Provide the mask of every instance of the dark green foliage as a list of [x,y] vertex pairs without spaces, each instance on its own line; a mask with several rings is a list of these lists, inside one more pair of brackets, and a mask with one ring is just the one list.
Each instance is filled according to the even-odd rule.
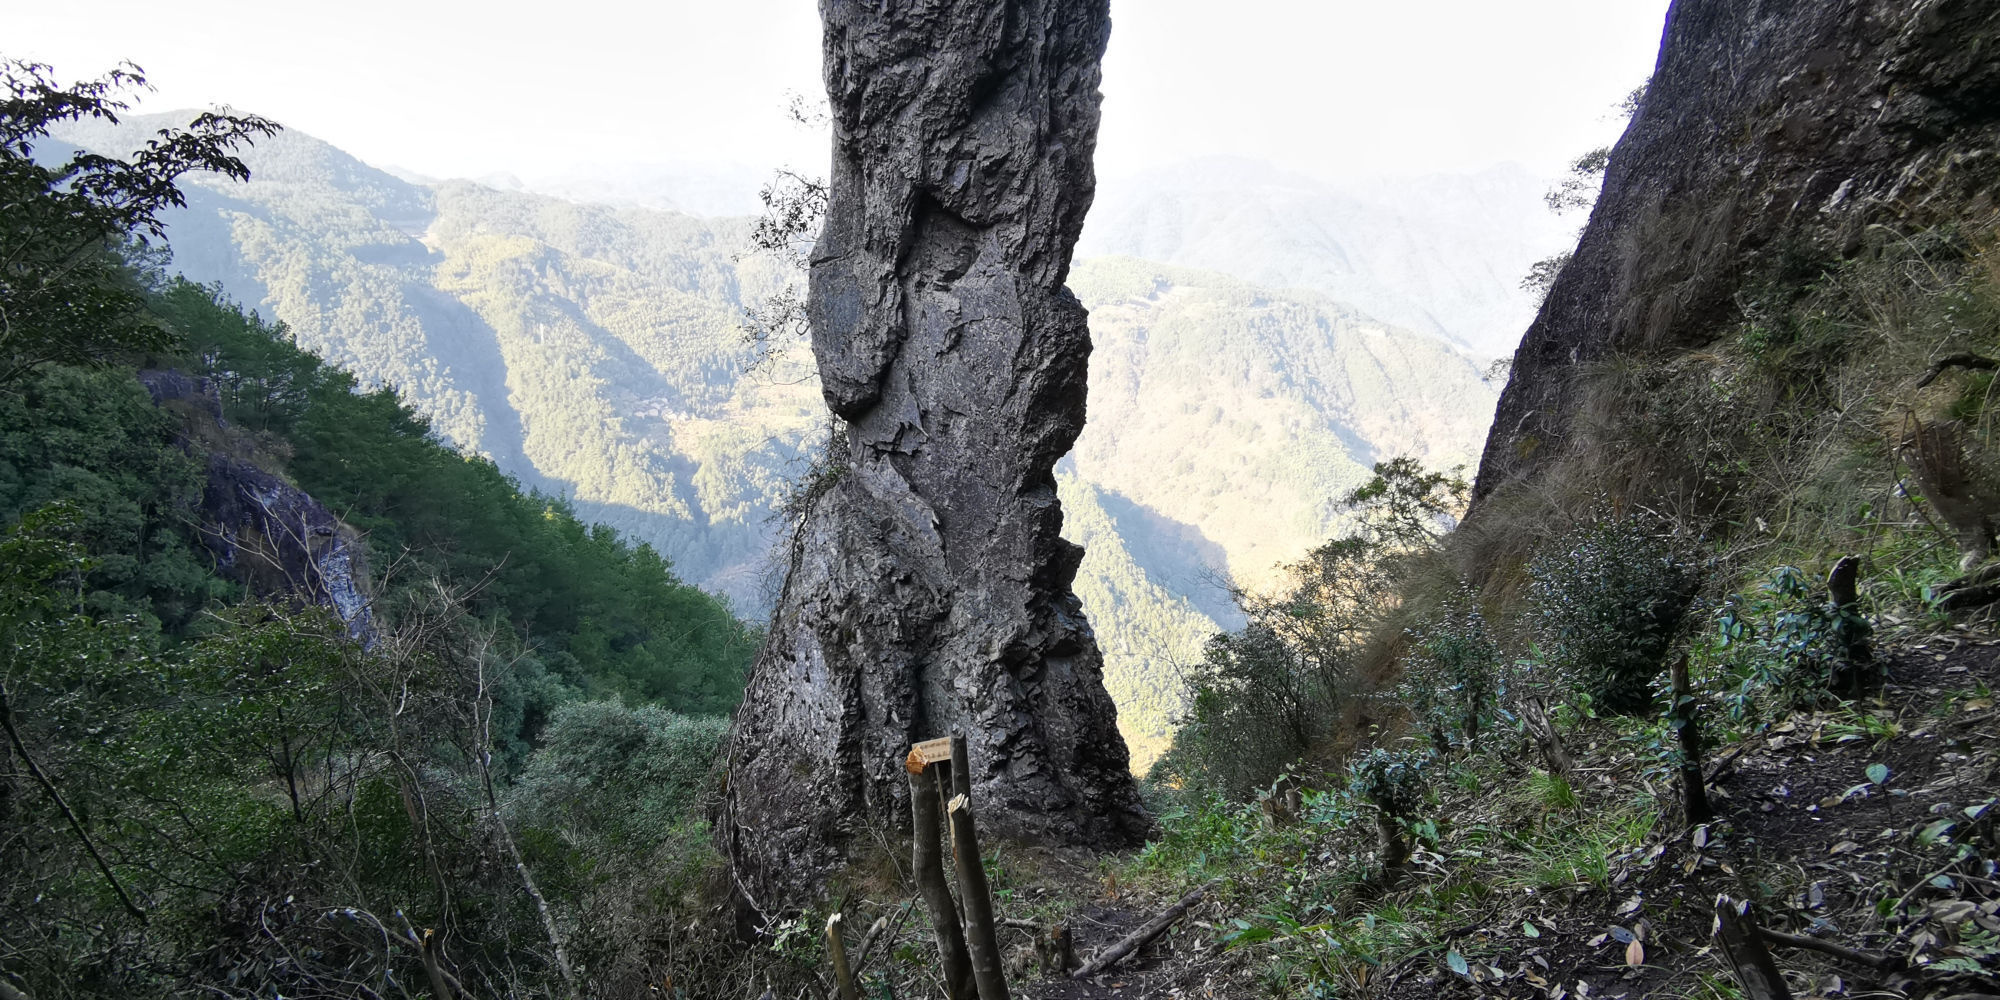
[[1426,768],[1431,760],[1429,755],[1416,750],[1374,747],[1357,754],[1349,764],[1349,788],[1391,819],[1407,825],[1415,821],[1424,801],[1426,788]]
[[1203,661],[1186,677],[1190,704],[1170,747],[1153,769],[1152,780],[1170,782],[1187,791],[1242,801],[1264,786],[1308,751],[1314,738],[1321,731],[1335,695],[1299,660],[1297,650],[1272,630],[1253,624],[1238,632],[1215,635],[1208,643]]
[[643,854],[665,842],[675,825],[690,817],[712,774],[726,722],[723,718],[682,716],[654,707],[630,708],[616,702],[571,702],[555,709],[541,743],[518,779],[508,801],[510,811],[524,824],[555,830],[587,831],[597,851]]
[[[606,703],[564,707],[586,690],[716,714],[735,704],[754,637],[719,601],[678,581],[658,553],[580,520],[564,500],[524,493],[489,462],[446,449],[391,391],[369,391],[206,288],[139,275],[115,251],[180,197],[172,180],[188,168],[243,174],[223,151],[259,122],[210,116],[158,140],[129,163],[84,156],[56,171],[26,160],[27,144],[50,119],[111,114],[104,95],[135,74],[58,91],[39,67],[14,66],[0,111],[1,278],[7,339],[0,367],[0,714],[0,935],[7,978],[40,999],[185,996],[402,996],[424,976],[407,941],[411,926],[432,929],[466,996],[551,995],[564,989],[542,906],[614,943],[580,951],[604,970],[635,966],[653,983],[660,938],[655,918],[712,858],[694,803],[710,770],[722,722]],[[206,548],[213,458],[296,483],[365,534],[375,568],[368,640],[281,587],[245,604]],[[582,845],[580,871],[611,872],[622,850],[646,855],[605,892],[572,880],[569,894],[536,895],[519,843]],[[512,773],[532,771],[518,841],[500,818]],[[46,253],[57,221],[94,237],[80,249]],[[582,985],[593,995],[624,995],[639,987],[625,981]],[[550,752],[530,758],[546,725]]]
[[1374,464],[1371,480],[1343,497],[1343,506],[1355,515],[1361,526],[1360,537],[1395,552],[1427,550],[1456,525],[1458,514],[1465,506],[1469,485],[1462,476],[1462,468],[1445,471],[1426,470],[1416,459],[1402,456]]
[[1502,655],[1478,605],[1476,592],[1463,586],[1417,626],[1409,630],[1410,650],[1404,662],[1404,679],[1400,690],[1413,717],[1426,731],[1440,753],[1460,741],[1475,746],[1481,732],[1491,724],[1502,692]]
[[1782,565],[1759,591],[1751,596],[1731,595],[1717,614],[1717,648],[1735,669],[1734,685],[1725,698],[1733,717],[1743,718],[1758,697],[1774,693],[1786,704],[1807,704],[1820,700],[1856,671],[1874,669],[1872,664],[1855,664],[1850,652],[1867,643],[1874,626],[1858,607],[1840,607],[1825,598],[1817,583],[1796,567]]
[[1590,699],[1596,710],[1617,714],[1639,714],[1651,704],[1653,680],[1658,676],[1698,582],[1696,571],[1677,544],[1648,519],[1601,510],[1530,563],[1530,620],[1548,667]]
[[11,523],[30,510],[60,501],[76,510],[73,538],[96,557],[80,582],[82,603],[99,614],[140,614],[172,632],[185,629],[206,605],[229,596],[237,589],[213,574],[212,562],[193,539],[192,527],[202,495],[203,468],[178,442],[179,419],[154,405],[128,369],[93,370],[51,365],[21,377],[0,396],[0,521]]
[[1371,481],[1343,496],[1342,504],[1357,524],[1351,532],[1323,543],[1288,568],[1289,584],[1270,595],[1238,591],[1233,595],[1249,623],[1243,629],[1211,638],[1202,662],[1184,677],[1190,710],[1152,777],[1192,791],[1240,800],[1268,785],[1284,770],[1336,735],[1340,722],[1371,685],[1359,669],[1369,641],[1392,607],[1382,600],[1454,524],[1467,488],[1456,472],[1430,472],[1413,459],[1399,458],[1377,464]]
[[158,213],[186,203],[175,182],[188,171],[213,171],[242,180],[248,172],[230,150],[254,137],[275,134],[278,126],[259,118],[204,113],[185,129],[165,130],[126,161],[81,151],[59,166],[47,167],[34,160],[34,146],[57,124],[92,119],[112,120],[127,106],[119,94],[147,85],[141,70],[128,64],[98,80],[60,88],[45,65],[8,60],[0,65],[0,241],[0,387],[45,364],[92,364],[111,354],[161,348],[171,342],[168,333],[146,312],[144,290],[125,265],[123,253],[133,241],[164,235]]
[[714,598],[673,578],[669,564],[648,546],[626,544],[612,530],[583,523],[565,500],[523,492],[487,459],[460,455],[435,441],[426,423],[389,391],[359,392],[354,378],[291,346],[283,331],[221,300],[215,290],[176,281],[161,296],[159,310],[184,340],[191,368],[217,381],[225,419],[291,456],[284,467],[302,488],[366,533],[377,566],[397,568],[383,601],[394,607],[396,585],[440,578],[474,590],[468,603],[475,613],[496,618],[574,683],[698,713],[726,712],[737,702],[755,637]]

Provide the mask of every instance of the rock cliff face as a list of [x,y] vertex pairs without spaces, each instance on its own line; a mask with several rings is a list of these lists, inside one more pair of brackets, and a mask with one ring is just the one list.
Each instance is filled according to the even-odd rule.
[[1053,468],[1083,427],[1088,335],[1084,310],[1063,285],[1094,186],[1092,159],[1099,117],[1099,63],[1109,32],[1106,0],[959,0],[890,4],[823,0],[827,83],[836,132],[828,216],[811,268],[810,311],[826,403],[845,424],[833,447],[836,466],[794,541],[790,575],[731,737],[729,790],[719,831],[745,888],[768,906],[799,896],[861,836],[908,826],[903,758],[912,742],[960,730],[968,737],[981,828],[1003,836],[1067,845],[1126,846],[1147,829],[1092,632],[1071,589],[1082,551],[1063,540]]
[[[248,461],[212,450],[207,456],[207,477],[201,509],[201,539],[223,574],[249,588],[255,597],[280,597],[330,608],[352,635],[366,643],[374,637],[372,610],[366,591],[363,544],[352,528],[304,491]],[[187,412],[193,440],[228,432],[214,382],[173,371],[140,371],[139,378],[157,405],[177,401]]]
[[1575,371],[1614,352],[1690,349],[1705,344],[1741,317],[1736,296],[1745,279],[1802,244],[1849,255],[1859,250],[1871,225],[1905,229],[1993,211],[2000,170],[2000,5],[1986,0],[1679,0],[1669,10],[1661,55],[1644,103],[1611,155],[1602,194],[1576,251],[1523,340],[1484,451],[1468,525],[1477,526],[1483,506],[1511,485],[1531,482],[1565,458],[1576,408]]

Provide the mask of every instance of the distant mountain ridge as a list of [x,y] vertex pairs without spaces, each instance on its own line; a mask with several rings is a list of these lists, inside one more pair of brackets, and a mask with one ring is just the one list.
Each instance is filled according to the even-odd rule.
[[1471,174],[1333,182],[1291,173],[1259,161],[1215,157],[1102,181],[1077,255],[1124,255],[1228,273],[1256,285],[1319,291],[1386,324],[1444,336],[1486,358],[1509,356],[1538,304],[1519,284],[1532,264],[1575,243],[1570,224],[1551,215],[1542,199],[1545,182],[1518,165],[1501,165]]
[[[731,597],[740,614],[759,616],[777,568],[772,552],[782,527],[773,514],[826,435],[826,416],[802,345],[784,345],[772,365],[746,376],[758,348],[740,333],[741,311],[795,279],[779,262],[745,253],[751,221],[564,199],[460,181],[418,183],[369,166],[310,136],[288,131],[249,152],[249,184],[189,184],[190,207],[170,220],[176,268],[287,324],[299,343],[373,384],[393,384],[447,442],[487,455],[526,486],[571,497],[580,515],[655,545],[686,579]],[[1439,336],[1398,329],[1312,290],[1262,288],[1238,277],[1124,257],[1080,261],[1070,284],[1093,313],[1090,420],[1060,478],[1072,535],[1089,546],[1078,586],[1108,654],[1108,678],[1142,762],[1162,747],[1180,690],[1169,663],[1189,663],[1208,634],[1235,621],[1223,585],[1261,580],[1335,527],[1332,498],[1362,481],[1372,460],[1410,452],[1437,466],[1469,461],[1490,416],[1494,392],[1480,381],[1477,361]],[[126,151],[163,122],[156,118],[64,134],[79,145]]]

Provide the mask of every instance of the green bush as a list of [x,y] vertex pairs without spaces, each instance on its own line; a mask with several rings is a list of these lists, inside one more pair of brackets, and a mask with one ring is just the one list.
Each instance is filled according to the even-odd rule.
[[1717,612],[1716,646],[1735,667],[1733,683],[1724,699],[1733,717],[1744,718],[1759,695],[1770,691],[1790,706],[1820,699],[1829,690],[1855,681],[1874,664],[1853,662],[1852,651],[1865,648],[1874,626],[1857,608],[1840,608],[1825,600],[1817,583],[1795,566],[1780,566],[1774,572],[1771,580],[1752,596],[1732,595]]
[[1409,835],[1413,833],[1428,841],[1436,841],[1436,823],[1419,818],[1427,792],[1427,769],[1433,758],[1428,754],[1413,750],[1376,747],[1359,753],[1349,764],[1349,790],[1375,807],[1382,861],[1387,869],[1398,869],[1410,856]]
[[542,746],[532,754],[509,797],[509,810],[520,824],[557,831],[585,850],[600,849],[637,853],[653,849],[690,813],[706,787],[727,725],[723,718],[682,716],[656,707],[631,708],[614,701],[564,703],[552,713]]
[[1460,740],[1475,745],[1482,730],[1492,721],[1501,691],[1501,649],[1492,637],[1473,591],[1463,587],[1407,634],[1412,644],[1400,692],[1417,723],[1425,729],[1437,750],[1443,752]]
[[1546,661],[1558,676],[1589,697],[1596,710],[1617,714],[1638,714],[1652,702],[1652,687],[1693,596],[1699,578],[1684,551],[1653,519],[1601,511],[1568,537],[1530,563],[1530,620]]
[[1203,661],[1188,676],[1189,706],[1171,747],[1150,772],[1150,780],[1203,796],[1218,796],[1233,801],[1245,801],[1306,754],[1331,713],[1336,695],[1322,688],[1319,677],[1302,664],[1296,650],[1273,631],[1253,624],[1239,632],[1219,634],[1209,640]]
[[1375,747],[1361,752],[1349,764],[1350,789],[1388,817],[1406,824],[1414,822],[1423,804],[1426,788],[1426,768],[1432,757],[1416,750]]

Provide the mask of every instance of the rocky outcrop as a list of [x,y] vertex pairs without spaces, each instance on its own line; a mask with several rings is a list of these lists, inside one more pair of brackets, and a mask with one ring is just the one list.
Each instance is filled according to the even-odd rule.
[[306,492],[255,465],[221,454],[210,454],[203,503],[202,539],[224,574],[247,585],[255,596],[285,598],[327,607],[346,625],[349,635],[368,643],[373,637],[371,608],[364,586],[362,544],[356,533]]
[[214,380],[173,371],[145,370],[138,375],[156,405],[178,404],[190,424],[186,439],[191,449],[207,451],[207,477],[200,513],[200,537],[222,574],[246,586],[254,597],[284,599],[327,607],[346,625],[349,635],[366,643],[374,638],[372,611],[367,592],[363,543],[355,531],[303,490],[252,463],[197,442],[226,443],[231,437]]
[[1678,0],[1670,8],[1659,61],[1644,101],[1610,158],[1602,193],[1570,264],[1562,271],[1520,347],[1482,459],[1467,526],[1477,527],[1484,507],[1513,485],[1531,483],[1568,455],[1577,405],[1576,371],[1615,352],[1699,348],[1740,319],[1738,293],[1744,282],[1804,245],[1851,255],[1878,224],[1898,231],[1993,212],[2000,171],[2000,5],[1986,0]]
[[1106,0],[967,0],[883,5],[823,0],[827,81],[836,136],[827,221],[812,261],[809,311],[826,403],[845,425],[833,444],[832,466],[795,536],[789,577],[730,739],[728,792],[718,832],[754,905],[773,907],[804,895],[854,845],[908,826],[903,758],[912,742],[959,730],[968,737],[981,830],[1042,843],[1110,847],[1134,844],[1147,829],[1092,632],[1071,589],[1082,551],[1063,540],[1053,468],[1083,427],[1088,339],[1085,311],[1064,286],[1073,247],[1094,192],[1093,153],[1099,116],[1099,64],[1109,31]]

